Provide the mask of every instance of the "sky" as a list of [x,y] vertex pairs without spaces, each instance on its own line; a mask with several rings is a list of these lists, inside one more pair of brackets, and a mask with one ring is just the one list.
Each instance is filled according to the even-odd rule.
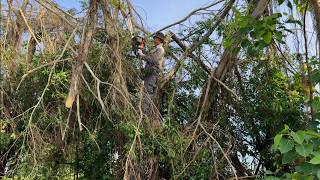
[[[207,5],[215,0],[131,0],[134,6],[138,12],[142,17],[144,21],[144,25],[149,31],[154,32],[159,29],[167,25],[177,21],[189,14],[193,10]],[[65,9],[69,9],[73,8],[80,9],[80,4],[79,0],[52,0],[58,3],[61,7]],[[308,32],[313,30],[313,23],[308,21],[312,19],[311,16],[307,22],[307,28]],[[315,33],[309,32],[310,42],[315,42]],[[5,4],[6,0],[1,0],[1,3]],[[311,54],[314,54],[315,51],[311,51]],[[195,19],[199,19],[199,16],[194,18]],[[173,27],[172,30],[176,30]],[[303,46],[299,47],[303,49]],[[313,47],[310,49],[314,49]],[[312,43],[310,44],[316,44]]]
[[[154,31],[183,18],[193,10],[206,5],[213,2],[212,0],[132,0],[133,5],[142,17],[146,26],[149,31]],[[64,8],[79,8],[79,0],[55,0],[58,4]]]

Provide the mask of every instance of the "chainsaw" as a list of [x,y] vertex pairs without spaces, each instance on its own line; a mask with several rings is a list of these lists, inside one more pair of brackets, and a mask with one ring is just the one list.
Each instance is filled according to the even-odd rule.
[[136,35],[138,36],[134,36],[132,39],[131,45],[135,55],[138,56],[138,51],[139,49],[144,50],[145,48],[145,44],[146,42],[144,38],[140,36]]

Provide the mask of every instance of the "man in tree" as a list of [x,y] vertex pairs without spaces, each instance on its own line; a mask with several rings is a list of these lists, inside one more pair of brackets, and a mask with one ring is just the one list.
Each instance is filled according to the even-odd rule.
[[[144,70],[143,81],[144,79],[144,87],[147,94],[143,96],[142,109],[143,113],[147,116],[150,121],[150,125],[151,129],[159,129],[161,126],[161,119],[157,112],[158,107],[159,109],[159,82],[163,72],[164,55],[165,53],[163,46],[164,39],[165,37],[163,33],[158,32],[153,36],[154,42],[154,47],[148,54],[144,54],[141,48],[137,52],[141,59],[145,61],[146,63]],[[148,157],[148,164],[150,170],[148,173],[148,179],[159,179],[159,172],[158,155],[153,155],[150,157]]]
[[142,104],[142,108],[144,113],[149,114],[152,112],[152,108],[153,104],[157,105],[158,97],[158,87],[160,76],[161,76],[163,72],[163,68],[164,56],[165,52],[163,46],[164,39],[165,37],[163,33],[159,32],[157,32],[153,37],[155,46],[149,53],[145,54],[143,52],[140,48],[138,51],[138,54],[146,63],[144,70],[144,78],[143,76],[145,90],[149,96],[145,96]]

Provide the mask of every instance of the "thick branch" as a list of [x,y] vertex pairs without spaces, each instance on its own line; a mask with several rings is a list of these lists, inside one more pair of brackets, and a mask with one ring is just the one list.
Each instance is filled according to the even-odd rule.
[[[206,65],[205,65],[202,60],[197,57],[191,52],[188,54],[190,58],[194,59],[198,65],[208,73],[210,73],[210,68]],[[171,31],[172,37],[171,35],[172,40],[174,40],[184,52],[185,51],[187,50],[187,46],[173,33]]]
[[320,47],[320,0],[312,0],[310,1],[314,11],[314,16],[316,23],[316,28],[318,41],[319,49]]
[[[235,39],[234,45],[229,49],[225,49],[225,50],[222,56],[219,64],[215,70],[211,72],[211,74],[209,80],[208,80],[206,88],[203,89],[203,92],[201,96],[202,102],[201,108],[201,112],[199,113],[199,117],[206,118],[208,117],[209,110],[213,103],[219,88],[219,83],[215,81],[216,82],[211,82],[215,79],[217,79],[223,82],[225,79],[226,74],[231,70],[238,53],[232,52],[232,50],[238,47],[240,42],[240,41],[235,40],[239,37],[239,33],[238,32],[234,34],[233,39]],[[269,0],[259,0],[256,6],[254,7],[256,7],[250,15],[254,18],[259,18],[264,12],[267,7]],[[208,98],[205,94],[209,94]]]
[[[195,57],[196,62],[207,72],[212,72],[203,62],[194,56],[192,52],[198,47],[206,41],[214,31],[221,22],[227,15],[235,1],[236,0],[230,0],[224,9],[221,14],[215,22],[214,24],[200,40],[192,44],[187,48],[182,41],[180,41],[177,37],[173,35],[172,39],[176,41],[179,46],[185,51],[182,57],[180,58],[179,63],[175,68],[177,70],[180,68],[186,58],[191,56],[192,58]],[[171,79],[165,79],[168,81]]]
[[79,92],[80,79],[83,71],[83,67],[88,57],[89,52],[89,48],[91,44],[93,36],[94,31],[96,26],[97,18],[97,0],[90,0],[90,4],[89,6],[87,23],[85,29],[85,31],[82,38],[80,51],[79,56],[74,69],[73,69],[70,87],[69,89],[69,93],[66,102],[66,106],[67,108],[71,108],[75,99]]

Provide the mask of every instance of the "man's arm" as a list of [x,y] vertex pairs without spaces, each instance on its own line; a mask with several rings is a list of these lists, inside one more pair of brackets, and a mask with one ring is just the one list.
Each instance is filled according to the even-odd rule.
[[160,48],[156,48],[155,51],[147,55],[144,54],[140,48],[138,51],[138,53],[141,58],[146,61],[150,63],[158,63],[157,60],[162,58],[164,55],[164,53],[162,49]]

